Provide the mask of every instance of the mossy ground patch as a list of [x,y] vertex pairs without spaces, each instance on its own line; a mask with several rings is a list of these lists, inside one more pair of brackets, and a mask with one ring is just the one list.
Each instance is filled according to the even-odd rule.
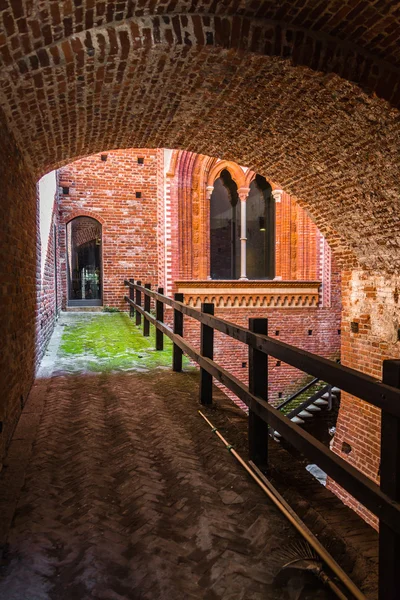
[[[119,313],[79,313],[64,315],[63,320],[63,334],[58,354],[65,366],[67,371],[90,371],[94,372],[127,371],[133,370],[144,371],[159,368],[171,368],[172,360],[172,342],[164,335],[164,351],[155,351],[155,329],[151,327],[151,337],[143,337],[142,327],[137,327],[127,313]],[[184,367],[190,367],[189,361],[184,356]]]

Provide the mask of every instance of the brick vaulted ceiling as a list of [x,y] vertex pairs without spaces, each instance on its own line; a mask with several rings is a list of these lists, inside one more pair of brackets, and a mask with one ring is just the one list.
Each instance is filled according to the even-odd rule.
[[106,149],[132,147],[164,147],[181,148],[238,161],[278,183],[305,207],[330,241],[344,267],[358,265],[388,271],[400,271],[400,171],[399,150],[400,128],[400,3],[387,0],[218,0],[168,1],[144,0],[136,2],[84,0],[0,0],[0,102],[4,126],[0,134],[12,136],[27,166],[35,177],[75,158]]

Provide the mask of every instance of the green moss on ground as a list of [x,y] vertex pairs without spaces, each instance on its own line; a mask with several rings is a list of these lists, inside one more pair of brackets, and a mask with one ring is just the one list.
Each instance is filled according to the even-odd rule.
[[[151,326],[151,336],[145,339],[142,334],[142,327],[136,327],[127,313],[102,313],[70,314],[65,318],[63,332],[58,355],[63,361],[66,370],[74,372],[82,370],[96,372],[125,371],[146,371],[158,368],[171,368],[172,358],[172,342],[164,335],[164,351],[155,351],[155,329]],[[184,356],[184,366],[189,367],[189,362]]]

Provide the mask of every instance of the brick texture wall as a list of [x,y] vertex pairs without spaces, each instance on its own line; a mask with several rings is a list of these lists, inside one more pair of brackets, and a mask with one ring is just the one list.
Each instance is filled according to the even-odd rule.
[[37,302],[37,285],[40,280],[40,248],[37,244],[37,199],[34,179],[30,176],[28,167],[17,148],[12,137],[6,133],[3,117],[0,111],[0,290],[0,337],[1,341],[0,360],[0,420],[1,424],[0,443],[0,465],[33,381],[37,359],[35,348],[36,328],[39,312]]
[[[40,321],[40,301],[34,288],[37,282],[35,181],[46,171],[105,148],[156,147],[185,148],[239,162],[274,180],[309,210],[343,268],[356,270],[344,280],[344,297],[350,309],[358,311],[363,334],[343,334],[345,360],[354,366],[378,373],[382,356],[398,356],[396,342],[387,338],[387,330],[397,323],[397,305],[389,315],[385,307],[393,304],[397,288],[394,274],[400,270],[400,244],[398,239],[399,187],[400,176],[398,154],[400,134],[399,17],[390,0],[371,3],[348,1],[274,3],[263,1],[248,3],[243,11],[238,2],[199,2],[193,15],[193,2],[115,2],[57,3],[44,0],[36,12],[27,0],[5,4],[1,12],[0,127],[1,330],[2,450],[7,442],[34,373],[36,321]],[[370,312],[354,289],[356,281],[363,298],[370,294]],[[376,416],[365,412],[365,423],[376,423]],[[367,467],[376,478],[376,459]],[[344,432],[347,412],[342,411]]]
[[[263,309],[257,308],[239,309],[215,309],[215,315],[223,319],[233,322],[247,328],[249,318],[268,318],[268,329],[271,336],[324,357],[335,360],[340,357],[341,335],[341,316],[340,273],[335,266],[332,273],[334,294],[331,307],[287,309]],[[215,332],[214,347],[214,359],[242,381],[248,384],[248,350],[246,346],[226,336],[219,332]],[[279,363],[274,357],[269,357],[269,399],[272,403],[277,404],[299,388],[304,383],[310,379],[306,374],[284,363]],[[199,349],[200,331],[200,324],[188,317],[184,317],[184,335]],[[230,392],[226,390],[228,395],[237,401],[236,397]]]
[[[66,224],[73,218],[79,216],[89,216],[99,220],[102,226],[103,296],[103,305],[126,309],[123,298],[126,291],[123,285],[124,278],[143,276],[153,286],[157,285],[162,277],[159,260],[163,253],[162,236],[158,235],[163,220],[162,209],[162,186],[160,182],[160,173],[163,167],[163,151],[130,149],[97,154],[77,161],[59,170],[59,237],[61,249],[61,267],[63,303],[66,307],[67,289],[66,264]],[[108,160],[102,160],[102,156],[106,156]],[[137,159],[143,159],[143,163],[139,163]]]
[[[382,379],[382,361],[386,359],[400,359],[400,345],[398,334],[400,323],[400,306],[399,302],[400,280],[399,276],[390,276],[358,270],[351,272],[343,272],[342,277],[343,282],[342,295],[343,304],[342,325],[342,361],[344,365],[350,366],[379,379]],[[380,448],[380,410],[346,393],[342,393],[342,397],[333,449],[337,453],[375,481],[379,482]],[[331,480],[328,485],[340,497],[373,525],[377,527],[377,519],[345,491]],[[358,332],[352,331],[351,323],[358,324]]]
[[[283,192],[276,204],[276,274],[284,280],[319,280],[323,283],[319,308],[274,309],[246,308],[215,309],[217,316],[247,327],[249,317],[268,317],[270,334],[279,333],[280,339],[328,358],[338,359],[340,354],[340,313],[341,309],[340,288],[340,272],[336,262],[331,260],[330,250],[318,229],[307,214],[287,193]],[[251,170],[243,169],[238,164],[184,151],[174,151],[168,175],[168,217],[170,221],[170,231],[168,265],[171,274],[169,289],[175,291],[174,281],[188,279],[192,281],[208,279],[210,272],[209,193],[212,186],[222,167],[229,170],[239,188],[248,188],[255,175]],[[215,360],[247,384],[248,366],[247,349],[242,344],[215,332]],[[271,402],[277,403],[301,386],[310,377],[286,364],[278,364],[272,357],[269,362],[269,390]],[[185,334],[195,345],[199,345],[199,324],[185,316]]]

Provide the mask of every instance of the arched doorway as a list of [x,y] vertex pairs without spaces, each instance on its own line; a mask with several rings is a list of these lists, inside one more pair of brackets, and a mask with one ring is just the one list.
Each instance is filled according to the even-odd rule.
[[81,216],[73,219],[67,223],[67,266],[68,306],[72,307],[87,306],[102,306],[102,225],[96,219],[86,216]]

